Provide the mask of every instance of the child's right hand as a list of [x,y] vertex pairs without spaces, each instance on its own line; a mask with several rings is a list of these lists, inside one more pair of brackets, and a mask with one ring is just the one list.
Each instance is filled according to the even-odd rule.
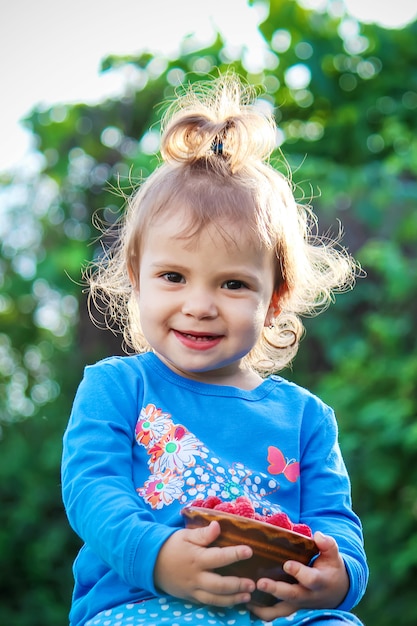
[[158,556],[154,572],[154,581],[156,586],[164,592],[175,597],[208,605],[221,606],[232,606],[238,604],[244,604],[250,601],[251,594],[255,589],[255,583],[249,579],[217,574],[213,570],[230,564],[234,562],[247,559],[253,555],[250,547],[245,545],[225,547],[208,547],[220,535],[220,525],[215,520],[206,527],[194,529],[181,529],[174,533],[163,545]]

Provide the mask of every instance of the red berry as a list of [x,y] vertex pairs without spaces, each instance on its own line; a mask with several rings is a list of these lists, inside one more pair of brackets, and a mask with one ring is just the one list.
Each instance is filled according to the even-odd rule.
[[293,530],[293,525],[290,519],[286,513],[280,512],[281,513],[276,513],[266,517],[265,521],[276,526],[280,527],[284,529]]
[[306,524],[300,523],[296,523],[298,524],[294,524],[292,530],[308,537],[312,537],[313,535],[311,528]]
[[205,508],[214,509],[216,505],[220,504],[221,503],[221,499],[216,496],[208,496],[203,502],[202,506]]
[[228,501],[224,502],[222,502],[218,504],[214,507],[214,510],[235,514],[235,506],[232,502]]
[[235,502],[235,511],[237,515],[248,518],[253,519],[255,516],[255,511],[252,503],[247,497],[243,496],[239,496]]
[[205,501],[202,499],[199,499],[192,501],[189,506],[196,507],[204,507],[205,505]]

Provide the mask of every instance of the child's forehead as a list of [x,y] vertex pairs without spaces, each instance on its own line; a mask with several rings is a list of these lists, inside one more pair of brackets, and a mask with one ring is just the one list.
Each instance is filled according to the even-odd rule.
[[163,230],[171,239],[180,240],[184,248],[196,248],[202,241],[211,242],[215,248],[219,243],[240,249],[247,247],[262,248],[260,238],[253,226],[244,220],[238,223],[230,218],[225,216],[216,220],[208,218],[203,219],[186,208],[178,208],[174,211],[163,211],[157,217],[153,219],[149,227],[157,231]]

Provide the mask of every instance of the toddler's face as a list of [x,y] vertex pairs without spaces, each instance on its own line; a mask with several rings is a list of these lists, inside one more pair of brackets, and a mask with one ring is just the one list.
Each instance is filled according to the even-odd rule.
[[179,211],[173,216],[165,216],[151,225],[143,241],[139,272],[138,297],[142,330],[147,340],[159,357],[174,371],[186,377],[201,381],[240,386],[248,376],[241,366],[241,360],[257,342],[264,325],[270,323],[273,313],[271,302],[274,285],[274,253],[260,248],[243,234],[239,224],[224,223],[223,227],[230,239],[213,226],[208,227],[192,239],[181,237],[187,217]]

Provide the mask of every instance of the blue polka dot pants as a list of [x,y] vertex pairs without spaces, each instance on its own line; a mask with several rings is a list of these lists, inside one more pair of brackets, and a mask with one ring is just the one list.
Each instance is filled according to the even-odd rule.
[[336,610],[300,610],[287,617],[283,617],[267,622],[255,617],[242,607],[223,608],[198,605],[181,601],[170,597],[160,597],[134,604],[127,604],[103,611],[93,618],[86,622],[85,626],[223,626],[317,626],[321,625],[326,626],[363,626],[357,617],[350,613]]

